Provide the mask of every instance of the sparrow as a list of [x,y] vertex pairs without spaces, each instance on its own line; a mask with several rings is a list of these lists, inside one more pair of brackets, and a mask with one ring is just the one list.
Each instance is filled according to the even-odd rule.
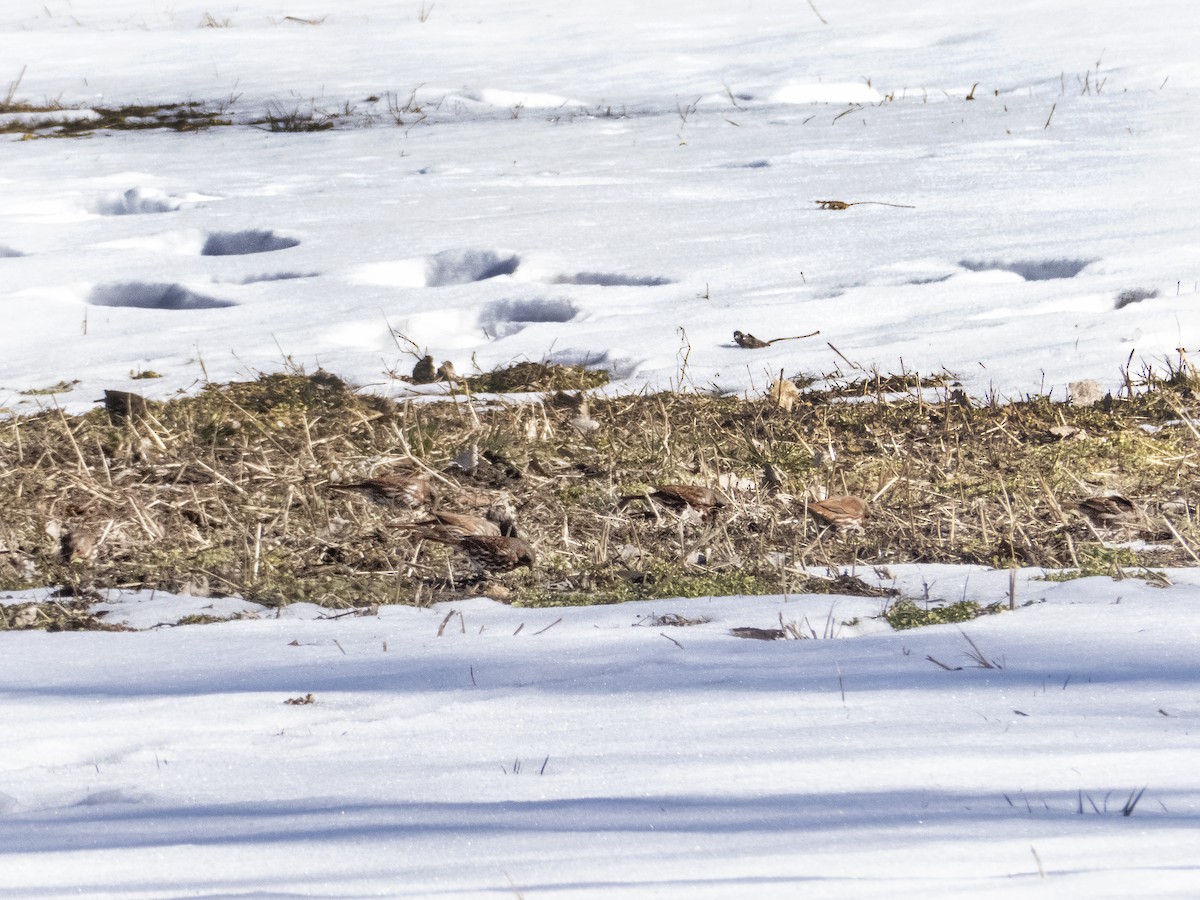
[[433,356],[427,355],[415,364],[411,378],[412,384],[427,384],[432,383],[437,380],[437,371],[435,366]]
[[745,349],[760,349],[770,346],[770,342],[759,339],[752,334],[744,333],[739,330],[735,330],[733,334],[733,338],[738,347]]
[[329,485],[332,489],[359,492],[374,502],[385,505],[417,508],[435,503],[437,499],[437,493],[427,475],[390,474],[368,479],[358,483]]
[[434,512],[414,523],[397,523],[392,527],[411,529],[423,529],[437,533],[449,539],[454,540],[470,536],[492,536],[515,535],[515,529],[509,512],[498,507],[488,511],[486,517],[454,512]]
[[148,407],[146,399],[141,395],[129,392],[116,390],[105,390],[103,402],[111,424],[116,425],[135,424],[147,418],[148,414]]
[[647,494],[622,497],[619,504],[623,507],[633,501],[648,498],[658,501],[676,512],[684,512],[690,508],[699,513],[701,521],[706,523],[716,516],[721,509],[728,505],[728,501],[716,491],[706,487],[683,484],[658,484]]
[[523,566],[532,569],[536,563],[536,555],[533,547],[525,540],[514,535],[470,534],[462,536],[452,536],[444,531],[435,529],[415,531],[419,537],[449,545],[465,552],[478,567],[490,572],[507,572]]
[[861,530],[863,522],[869,515],[869,507],[866,501],[851,495],[844,495],[817,501],[810,501],[807,505],[807,510],[819,519],[841,531],[852,530]]
[[1143,513],[1135,502],[1117,493],[1090,497],[1079,502],[1078,509],[1097,526],[1111,527],[1136,526],[1145,523]]

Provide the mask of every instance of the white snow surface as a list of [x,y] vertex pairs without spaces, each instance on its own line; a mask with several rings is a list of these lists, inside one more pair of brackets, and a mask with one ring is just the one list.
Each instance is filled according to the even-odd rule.
[[[893,633],[879,619],[881,600],[827,596],[702,598],[587,608],[522,610],[479,599],[422,609],[383,606],[377,616],[343,617],[303,604],[224,624],[162,627],[190,610],[230,617],[251,603],[114,594],[109,617],[145,628],[137,633],[8,633],[4,637],[0,746],[0,896],[177,897],[796,897],[1195,897],[1200,884],[1195,838],[1200,799],[1195,766],[1200,573],[1172,570],[1170,589],[1104,578],[1055,583],[1021,572],[1016,610],[967,624]],[[1006,598],[1009,575],[975,568],[905,566],[869,579],[933,601]],[[819,639],[764,642],[734,637],[734,626],[777,627],[781,619],[815,631]],[[707,623],[655,628],[654,616],[673,613]],[[1120,810],[1145,787],[1130,817]],[[312,693],[311,705],[285,704]]]
[[[373,391],[404,398],[412,361],[393,331],[464,372],[530,358],[608,368],[617,392],[681,386],[755,395],[779,372],[952,371],[970,391],[1014,397],[1090,378],[1117,389],[1123,366],[1156,365],[1196,342],[1200,243],[1197,62],[1190,4],[862,2],[369,2],[301,8],[250,0],[231,6],[127,0],[20,0],[0,8],[0,97],[68,104],[72,118],[126,103],[224,103],[233,122],[284,112],[345,113],[328,132],[278,134],[240,124],[197,133],[112,131],[76,139],[0,140],[0,408],[89,410],[104,389],[133,389],[154,398],[286,366],[323,367]],[[1198,573],[1170,571],[1171,587],[1095,578],[1056,584],[1024,571],[1014,611],[964,624],[892,634],[878,618],[881,601],[842,597],[712,598],[569,610],[518,610],[481,600],[341,618],[302,604],[269,612],[242,601],[113,593],[108,616],[143,630],[133,633],[4,633],[0,647],[0,897],[1200,897],[1200,778],[1196,771]],[[874,577],[919,599],[1003,601],[1009,575],[961,567],[904,567]],[[732,637],[730,628],[778,626],[781,617],[837,639],[763,642]],[[734,328],[765,338],[822,332],[755,352],[734,347]],[[243,618],[216,625],[174,626],[187,613]],[[651,615],[710,619],[689,627],[652,627]],[[55,398],[21,392],[74,382]],[[820,210],[818,199],[863,204]]]
[[[0,190],[0,406],[25,411],[48,402],[20,392],[79,381],[55,402],[74,411],[147,369],[165,376],[136,386],[151,397],[291,365],[326,368],[376,392],[406,397],[413,358],[393,331],[464,373],[530,358],[607,368],[618,391],[679,386],[755,395],[778,373],[951,371],[975,394],[1066,393],[1069,382],[1090,379],[1116,390],[1123,366],[1161,365],[1200,328],[1200,166],[1194,108],[1200,62],[1173,24],[1192,18],[1186,3],[1018,2],[968,9],[954,3],[816,3],[782,2],[536,2],[340,3],[335,10],[293,9],[253,0],[222,11],[208,4],[48,0],[6,4],[0,15],[0,86],[19,77],[15,98],[83,108],[192,100],[225,106],[235,123],[270,114],[344,114],[331,132],[273,133],[244,125],[187,135],[165,130],[5,143]],[[821,332],[750,353],[732,344],[735,328],[765,339]],[[819,209],[817,200],[863,203],[844,210]]]

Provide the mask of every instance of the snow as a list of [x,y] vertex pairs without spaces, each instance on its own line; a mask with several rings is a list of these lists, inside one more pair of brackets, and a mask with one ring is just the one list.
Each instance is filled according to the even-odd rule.
[[[881,600],[847,597],[706,598],[571,609],[518,610],[480,599],[426,608],[382,607],[375,616],[343,617],[304,604],[215,626],[151,627],[212,601],[114,596],[111,617],[151,628],[134,633],[9,633],[5,638],[4,808],[0,818],[5,877],[0,896],[483,896],[520,890],[526,896],[792,896],[805,888],[829,896],[1194,896],[1200,880],[1195,857],[1195,643],[1200,634],[1196,571],[1171,571],[1172,588],[1094,578],[1056,584],[1022,571],[1017,598],[1032,605],[968,624],[894,633],[877,620]],[[889,581],[918,597],[1002,601],[1008,593],[1008,574],[944,567],[898,567]],[[767,642],[733,637],[731,627],[777,625],[781,617],[837,638]],[[652,617],[674,613],[707,624],[655,628]],[[976,668],[964,635],[1001,668]],[[251,605],[227,600],[209,614],[231,615]],[[1130,817],[1118,811],[1142,787],[1148,788]],[[311,705],[284,704],[312,693]]]
[[[464,372],[532,358],[605,367],[619,392],[680,386],[756,395],[777,375],[869,369],[954,373],[971,393],[1015,397],[1091,378],[1115,390],[1123,366],[1157,365],[1196,339],[1200,178],[1194,99],[1200,68],[1180,26],[1193,15],[1185,3],[1021,2],[966,9],[954,3],[721,2],[345,2],[335,8],[49,0],[0,10],[0,90],[20,76],[14,99],[68,105],[61,118],[96,118],[99,107],[201,100],[240,123],[269,114],[339,114],[331,131],[277,134],[243,124],[200,132],[108,131],[85,137],[4,142],[0,202],[0,408],[89,410],[104,389],[133,389],[154,398],[289,365],[323,367],[385,396],[409,396],[397,333]],[[242,601],[113,594],[109,617],[143,630],[130,633],[6,633],[0,643],[0,896],[723,897],[1198,896],[1195,832],[1200,797],[1195,768],[1197,573],[1172,570],[1170,588],[1099,578],[1055,584],[1023,571],[1015,611],[965,624],[893,634],[879,622],[880,601],[842,597],[716,598],[570,610],[514,610],[484,600],[334,619],[304,604],[267,612]],[[907,596],[1004,601],[1008,573],[914,565],[892,571]],[[764,642],[732,637],[731,627],[775,627],[785,622],[838,623],[838,639]],[[822,332],[753,352],[733,345],[735,328],[764,338]],[[650,627],[649,615],[711,618],[689,628]],[[172,625],[190,613],[240,618],[219,625]],[[967,639],[1003,668],[975,668]],[[78,381],[52,398],[23,392]],[[1119,809],[1145,786],[1131,817]]]

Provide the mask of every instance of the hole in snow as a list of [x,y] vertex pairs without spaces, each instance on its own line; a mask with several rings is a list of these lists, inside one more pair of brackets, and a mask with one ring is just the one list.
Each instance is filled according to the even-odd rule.
[[181,202],[177,199],[158,191],[141,189],[135,187],[122,192],[105,195],[96,201],[95,210],[100,215],[112,216],[163,213],[178,210]]
[[550,283],[557,284],[589,285],[598,286],[659,286],[673,284],[672,280],[667,278],[654,276],[633,276],[614,273],[588,272],[580,272],[573,274],[564,274],[551,279]]
[[487,250],[475,250],[470,249],[444,251],[426,258],[426,286],[435,287],[472,283],[515,273],[520,263],[520,257],[514,254]]
[[1149,299],[1155,299],[1158,295],[1157,289],[1129,289],[1121,292],[1117,295],[1114,308],[1119,310],[1129,305]]
[[246,276],[237,282],[244,285],[256,283],[307,278],[315,277],[320,273],[312,272],[281,272],[277,273],[264,273]]
[[570,321],[577,315],[578,309],[569,301],[564,299],[532,298],[496,301],[485,308],[479,319],[479,327],[494,339],[506,337],[516,333],[531,324],[544,323],[562,323]]
[[1056,259],[1015,261],[1009,262],[993,260],[987,261],[962,260],[959,264],[964,268],[976,272],[993,270],[1006,271],[1016,274],[1027,281],[1039,281],[1071,278],[1077,275],[1095,260],[1085,260],[1060,258]]
[[235,306],[234,302],[220,299],[196,293],[178,284],[129,282],[98,285],[89,294],[87,301],[92,306],[171,310],[190,310],[220,308]]
[[273,231],[242,231],[240,232],[215,232],[208,235],[201,250],[201,256],[216,256],[247,255],[287,249],[299,245],[300,241],[296,239],[278,236]]

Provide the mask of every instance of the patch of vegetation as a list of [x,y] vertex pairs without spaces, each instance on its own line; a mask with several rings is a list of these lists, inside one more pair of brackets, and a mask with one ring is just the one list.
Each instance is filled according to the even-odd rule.
[[209,614],[191,614],[181,618],[176,624],[180,626],[187,625],[199,625],[220,623],[228,621],[226,618]]
[[976,601],[964,600],[942,606],[921,607],[913,600],[905,598],[890,605],[884,614],[884,618],[893,629],[899,631],[931,625],[967,622],[984,615],[996,614],[1002,610],[998,602],[982,608]]
[[464,378],[463,382],[466,388],[473,393],[520,393],[588,390],[608,384],[610,379],[609,373],[603,369],[590,370],[580,366],[567,366],[525,361],[489,372]]
[[[280,372],[159,402],[111,390],[107,407],[74,417],[53,409],[0,421],[0,589],[70,584],[81,597],[89,588],[118,587],[239,596],[272,605],[304,600],[340,610],[396,602],[421,604],[486,591],[521,605],[571,605],[734,594],[841,593],[883,597],[894,591],[873,586],[886,577],[816,577],[815,572],[863,572],[894,562],[974,563],[1007,568],[1015,563],[1080,574],[1119,574],[1194,563],[1200,528],[1185,499],[1200,494],[1200,469],[1194,466],[1200,378],[1185,360],[1163,373],[1130,379],[1123,394],[1084,408],[1035,397],[1009,403],[969,399],[943,378],[874,376],[801,392],[789,413],[764,400],[670,392],[583,399],[583,388],[606,381],[607,373],[527,363],[470,379],[469,390],[489,393],[486,403],[462,396],[395,401],[361,392],[330,373]],[[334,486],[398,470],[429,477],[441,493],[441,510],[477,513],[505,496],[517,512],[518,528],[537,550],[539,566],[482,583],[461,551],[423,541],[410,525],[422,512],[384,508]],[[711,521],[624,499],[660,484],[681,482],[718,488],[729,502]],[[873,501],[863,526],[840,530],[810,515],[804,498],[848,493]],[[1145,520],[1122,528],[1089,521],[1078,501],[1107,490],[1136,500]],[[967,619],[981,611],[968,602],[926,611],[902,600],[890,608],[893,628]],[[540,395],[506,403],[504,389]]]
[[92,612],[89,598],[73,598],[8,605],[0,605],[0,631],[10,630],[81,631],[128,631],[133,630],[122,626],[102,622],[105,612]]
[[[1130,571],[1149,571],[1141,567],[1139,554],[1130,547],[1115,547],[1102,544],[1087,544],[1077,548],[1075,558],[1077,566],[1046,573],[1042,578],[1047,581],[1056,582],[1064,582],[1082,578],[1098,576],[1108,576],[1118,580],[1129,576]],[[1152,573],[1146,577],[1154,577]]]
[[266,112],[263,117],[252,121],[251,125],[273,132],[312,132],[330,130],[334,127],[336,119],[342,114],[349,115],[349,108],[343,114],[336,111],[328,111],[318,108],[314,101],[306,109],[299,105],[289,108],[276,101],[269,104]]
[[116,107],[97,106],[68,108],[56,103],[35,104],[21,103],[0,104],[0,116],[8,114],[6,119],[0,120],[0,134],[19,134],[24,138],[85,136],[100,131],[172,130],[178,132],[199,131],[233,124],[223,107],[207,107],[197,102],[156,104],[133,104]]
[[33,388],[24,390],[19,393],[25,396],[43,396],[69,392],[81,382],[77,379],[69,381],[62,380],[55,384],[44,388]]

